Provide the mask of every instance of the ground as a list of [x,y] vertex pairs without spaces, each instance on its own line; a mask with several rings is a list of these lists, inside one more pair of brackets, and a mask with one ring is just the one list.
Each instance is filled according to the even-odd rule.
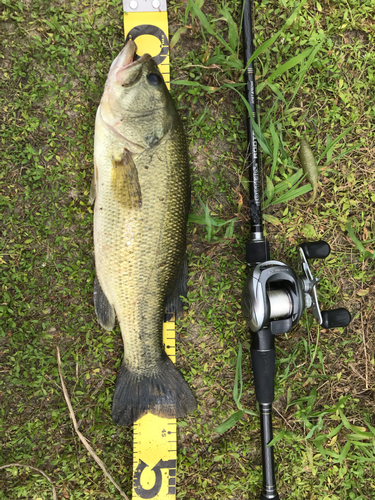
[[[1,439],[0,465],[19,463],[42,469],[56,486],[59,499],[121,498],[80,443],[74,431],[62,393],[56,361],[56,345],[60,348],[64,373],[80,429],[127,495],[131,494],[132,430],[114,426],[111,419],[112,395],[122,353],[122,342],[118,327],[114,333],[103,331],[96,322],[92,298],[94,273],[91,207],[88,200],[92,172],[94,118],[110,63],[124,43],[120,2],[1,1],[1,137],[0,203],[2,208],[0,353]],[[255,5],[255,47],[282,31],[255,61],[263,150],[263,181],[265,226],[273,257],[298,267],[298,244],[308,240],[325,239],[333,251],[325,261],[312,261],[312,268],[320,279],[319,298],[323,309],[345,306],[354,318],[346,329],[321,330],[308,311],[292,332],[278,337],[274,432],[276,439],[277,482],[281,498],[319,500],[373,499],[375,494],[374,303],[375,176],[374,171],[375,58],[373,0],[299,1],[297,11],[292,0],[267,0]],[[177,329],[178,365],[197,396],[198,412],[179,422],[177,498],[195,500],[259,498],[261,481],[260,437],[249,355],[250,337],[241,313],[240,296],[247,271],[244,250],[249,230],[246,185],[246,110],[241,98],[242,62],[240,26],[241,6],[238,1],[168,1],[171,37],[172,92],[185,125],[189,146],[192,180],[192,217],[188,228],[189,288],[186,312]],[[34,470],[11,467],[0,471],[0,499],[52,499],[50,482]],[[302,174],[298,153],[300,136],[305,136],[313,149],[320,170],[317,197],[311,205],[300,204],[310,197],[293,187]],[[242,342],[243,409],[251,411],[222,435],[215,430],[238,409],[233,397],[237,351]]]

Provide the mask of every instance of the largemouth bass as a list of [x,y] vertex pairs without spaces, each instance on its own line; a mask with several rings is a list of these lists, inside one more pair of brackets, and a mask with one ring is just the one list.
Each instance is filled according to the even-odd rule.
[[115,424],[129,425],[147,412],[169,418],[185,416],[196,408],[195,398],[183,377],[165,353],[162,341],[162,326],[168,295],[178,291],[179,273],[183,271],[186,254],[186,228],[190,197],[188,154],[183,127],[162,76],[150,55],[145,55],[133,62],[136,46],[134,42],[129,41],[113,62],[110,69],[96,117],[94,148],[94,173],[91,198],[95,198],[94,219],[94,235],[96,278],[94,288],[94,304],[99,323],[108,330],[114,329],[116,315],[119,322],[124,344],[124,356],[115,387],[112,415]]

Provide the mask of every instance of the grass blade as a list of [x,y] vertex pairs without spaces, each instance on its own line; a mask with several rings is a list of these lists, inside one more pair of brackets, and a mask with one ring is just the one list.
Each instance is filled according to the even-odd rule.
[[286,189],[290,188],[303,178],[304,178],[304,175],[302,169],[299,169],[297,172],[286,179],[282,181],[275,186],[275,194],[279,193],[286,190]]
[[182,34],[186,33],[187,29],[185,26],[182,26],[175,32],[171,40],[170,45],[170,50],[173,50],[174,47],[178,42]]
[[231,415],[230,417],[219,426],[214,429],[214,431],[221,434],[225,432],[231,428],[242,418],[244,414],[244,410],[239,410]]
[[225,233],[225,238],[229,238],[228,239],[233,237],[234,229],[234,221],[232,220],[233,221],[229,221],[229,223]]
[[200,83],[196,81],[182,80],[175,80],[170,82],[173,84],[182,85],[196,87],[201,87],[201,88],[209,93],[216,92],[214,91],[218,90],[218,87],[211,87],[203,85]]
[[311,53],[313,49],[308,49],[294,57],[282,65],[278,68],[267,78],[267,82],[271,82],[276,78],[298,64],[311,54]]
[[281,226],[282,224],[278,218],[272,215],[268,214],[263,214],[263,219],[268,222],[272,224],[277,226]]
[[[360,148],[360,144],[358,143],[337,156],[333,159],[333,162],[335,162],[341,158],[345,156],[352,151],[356,149]],[[327,161],[325,165],[326,167],[331,161],[333,152],[333,148],[329,150],[329,151],[327,154]]]
[[270,125],[270,129],[273,141],[273,161],[270,174],[270,178],[272,181],[276,170],[278,156],[279,146],[279,138],[276,132],[273,122],[271,120]]
[[255,412],[247,409],[243,409],[243,410],[246,414],[254,416],[258,416],[259,415]]
[[272,151],[266,139],[262,133],[260,128],[254,120],[252,111],[248,102],[244,95],[240,92],[231,84],[226,83],[222,86],[230,88],[238,93],[245,104],[254,130],[254,133],[260,146],[265,154],[272,156]]
[[351,131],[353,127],[351,126],[350,126],[339,135],[336,139],[329,143],[323,152],[319,157],[317,164],[320,162],[323,157],[327,154],[327,160],[328,158],[328,154],[330,151],[331,149],[333,152],[333,147],[346,135]]
[[[283,95],[275,85],[267,81],[268,82],[265,82],[268,86],[277,96],[280,100],[286,104],[286,103],[285,99]],[[258,90],[257,93],[258,95]],[[260,93],[260,90],[259,91]]]
[[360,240],[359,241],[355,234],[355,233],[350,221],[348,221],[346,227],[346,229],[350,237],[354,243],[356,247],[359,252],[364,253],[365,251],[365,249],[363,245]]
[[217,39],[231,54],[235,54],[235,52],[227,42],[212,28],[207,18],[203,12],[202,11],[199,5],[191,0],[190,1],[190,8],[199,19],[203,27],[206,31]]
[[338,434],[343,426],[343,423],[340,423],[336,428],[332,430],[328,436],[329,439],[331,439]]
[[315,59],[315,57],[320,50],[323,44],[323,42],[322,42],[316,46],[312,51],[308,58],[308,59],[305,64],[301,69],[298,82],[296,86],[293,94],[292,97],[289,102],[286,109],[289,109],[289,107],[294,100],[295,97],[299,89],[304,78],[306,73],[312,64]]
[[333,153],[333,149],[330,149],[330,145],[332,144],[332,138],[330,134],[327,135],[326,144],[326,148],[328,149],[327,156],[327,163],[329,163],[331,161]]
[[293,188],[289,191],[274,201],[273,201],[272,205],[275,205],[281,203],[285,203],[300,196],[309,192],[313,190],[310,184],[306,185],[296,189]]
[[351,446],[351,443],[349,442],[347,442],[343,448],[343,449],[339,457],[339,462],[342,464],[346,458]]
[[267,197],[267,201],[269,201],[271,202],[274,196],[274,186],[270,177],[266,176],[266,183],[265,196]]
[[228,24],[228,35],[230,47],[231,47],[234,52],[237,47],[239,40],[238,28],[236,23],[234,21],[231,14],[226,6],[217,9],[221,13]]
[[205,215],[205,222],[207,233],[207,241],[209,242],[211,241],[212,229],[212,219],[211,219],[209,210],[207,204],[203,204],[201,199],[199,198],[200,201],[202,205]]
[[[185,26],[187,25],[187,21],[189,13],[190,13],[192,0],[188,0],[187,5],[185,11],[185,17],[184,22]],[[201,9],[204,3],[204,0],[196,0],[196,6],[200,9]],[[192,14],[192,20],[194,20],[194,14]]]
[[[242,397],[243,384],[242,377],[242,345],[240,341],[238,350],[236,366],[235,379],[234,383],[233,396],[237,406],[239,406],[241,397]],[[238,389],[238,383],[240,383],[239,391]]]
[[234,223],[238,220],[235,218],[228,220],[223,220],[219,218],[211,216],[208,204],[204,204],[202,200],[198,194],[197,196],[205,214],[203,215],[189,214],[188,219],[188,224],[194,223],[206,226],[207,235],[205,239],[206,239],[209,244],[211,242],[211,238],[218,231],[213,229],[215,227],[219,228],[228,224],[228,228],[226,229],[225,238],[232,238],[234,230]]
[[285,430],[281,430],[283,431],[278,432],[268,444],[267,447],[269,447],[273,446],[279,441],[284,438],[285,434]]
[[267,50],[277,39],[294,21],[299,13],[301,9],[305,4],[308,0],[302,0],[297,7],[296,7],[279,32],[278,32],[272,37],[256,49],[251,57],[247,63],[243,73],[244,74],[251,63],[257,57]]

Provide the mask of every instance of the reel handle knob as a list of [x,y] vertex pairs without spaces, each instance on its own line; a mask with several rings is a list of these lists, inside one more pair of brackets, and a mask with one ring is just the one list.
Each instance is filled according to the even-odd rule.
[[348,310],[344,308],[338,308],[338,309],[322,311],[322,321],[321,326],[326,329],[333,328],[344,327],[348,326],[351,320],[351,316]]
[[307,259],[323,259],[327,257],[330,253],[330,247],[328,243],[322,240],[315,242],[306,242],[301,244],[300,246],[304,253]]

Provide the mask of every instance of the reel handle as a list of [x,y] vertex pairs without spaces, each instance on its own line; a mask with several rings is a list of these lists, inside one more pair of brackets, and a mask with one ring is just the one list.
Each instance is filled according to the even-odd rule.
[[327,257],[330,253],[330,247],[328,243],[322,240],[321,241],[311,242],[306,242],[301,244],[300,247],[303,251],[307,259],[323,259]]
[[348,326],[351,320],[351,316],[348,310],[344,308],[340,308],[332,310],[326,310],[321,312],[322,316],[322,320],[321,326],[326,329],[333,328],[344,327]]

